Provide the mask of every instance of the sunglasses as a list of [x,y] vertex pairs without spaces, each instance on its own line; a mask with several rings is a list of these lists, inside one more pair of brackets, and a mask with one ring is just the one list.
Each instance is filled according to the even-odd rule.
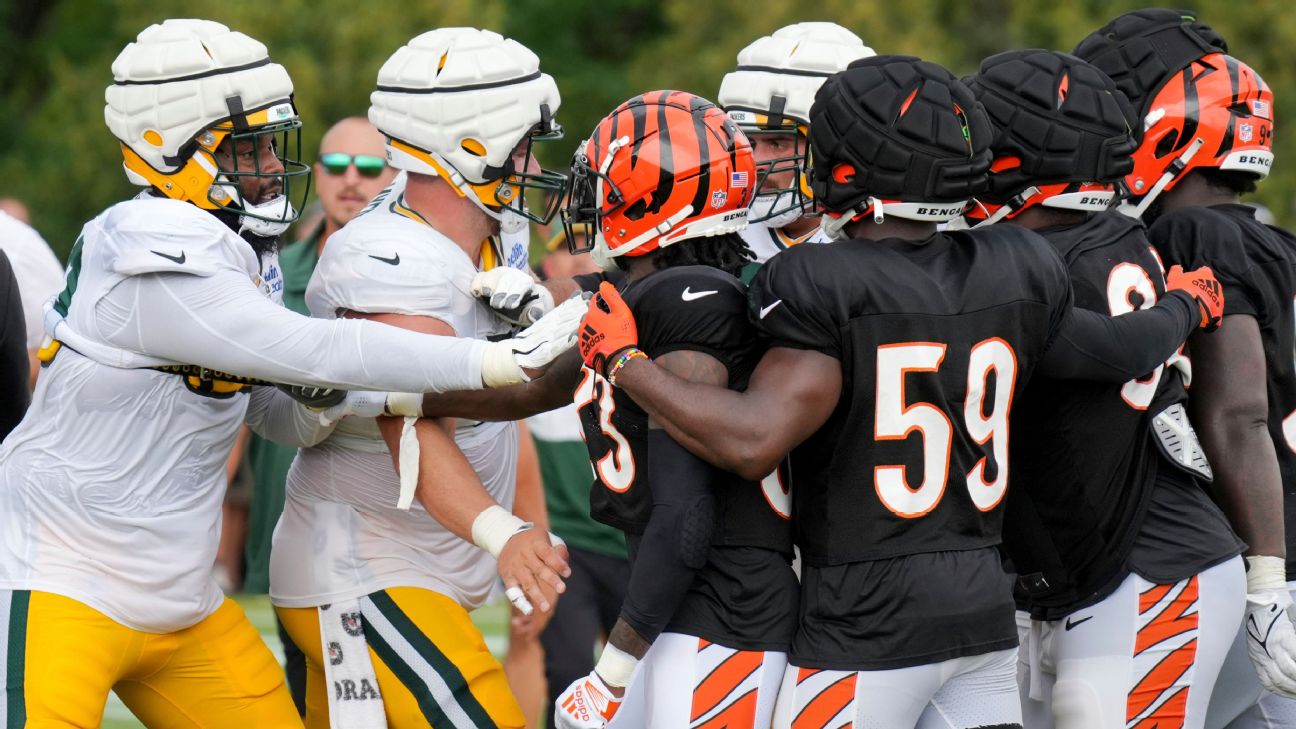
[[329,175],[344,175],[353,162],[358,174],[367,178],[373,178],[379,176],[386,167],[386,162],[383,157],[368,155],[351,155],[343,153],[329,153],[321,156],[319,161]]

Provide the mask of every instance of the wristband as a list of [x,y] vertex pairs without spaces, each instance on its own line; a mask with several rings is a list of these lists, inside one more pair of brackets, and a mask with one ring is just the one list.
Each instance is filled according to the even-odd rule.
[[615,387],[616,383],[616,377],[620,370],[631,360],[637,358],[648,358],[645,352],[636,347],[630,347],[619,355],[609,368],[607,378],[610,384]]
[[639,660],[628,653],[617,648],[609,642],[604,647],[594,671],[605,683],[614,688],[625,688],[632,677]]
[[1248,594],[1276,591],[1286,593],[1287,588],[1286,577],[1285,558],[1273,556],[1247,556],[1245,560],[1247,567],[1246,577]]
[[474,543],[497,559],[502,550],[512,536],[535,527],[533,523],[524,521],[496,503],[481,512],[474,520],[471,527],[471,535]]
[[385,406],[386,414],[412,417],[422,417],[424,395],[420,393],[393,393],[387,395]]

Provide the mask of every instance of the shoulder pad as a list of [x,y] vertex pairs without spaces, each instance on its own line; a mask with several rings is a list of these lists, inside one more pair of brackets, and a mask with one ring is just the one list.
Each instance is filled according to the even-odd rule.
[[100,216],[98,224],[102,237],[100,244],[109,271],[128,276],[160,272],[170,272],[207,276],[221,270],[233,269],[252,275],[259,274],[260,264],[253,249],[214,216],[186,202],[160,198],[139,198],[117,204]]
[[307,305],[314,316],[333,319],[339,309],[373,313],[395,313],[432,316],[449,320],[466,302],[471,305],[470,284],[475,268],[457,245],[435,230],[406,219],[392,220],[370,215],[357,219],[333,235],[324,248],[307,289]]

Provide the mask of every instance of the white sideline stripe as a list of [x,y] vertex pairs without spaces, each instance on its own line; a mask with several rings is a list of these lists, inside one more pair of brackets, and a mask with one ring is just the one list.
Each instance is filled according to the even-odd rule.
[[441,710],[455,727],[461,729],[475,729],[475,724],[458,702],[449,686],[431,664],[419,654],[390,622],[368,596],[361,598],[361,608],[363,616],[369,627],[373,628],[422,680]]

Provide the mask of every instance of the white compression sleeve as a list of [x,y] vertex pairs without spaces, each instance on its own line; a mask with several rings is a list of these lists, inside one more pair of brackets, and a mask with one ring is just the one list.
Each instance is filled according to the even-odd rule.
[[96,312],[101,335],[112,345],[145,354],[268,381],[349,389],[424,392],[482,389],[481,365],[487,342],[422,334],[370,321],[350,319],[325,320],[306,317],[270,302],[241,274],[230,270],[205,277],[168,273],[135,276],[121,283],[99,302]]
[[322,425],[317,411],[306,408],[276,387],[254,387],[250,393],[248,410],[244,420],[252,430],[262,437],[275,442],[298,448],[304,448],[316,445],[331,434],[336,424]]

